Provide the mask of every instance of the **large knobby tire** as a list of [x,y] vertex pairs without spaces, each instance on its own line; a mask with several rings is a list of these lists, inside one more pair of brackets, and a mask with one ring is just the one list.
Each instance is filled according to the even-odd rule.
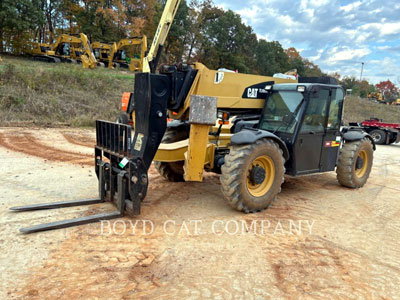
[[366,183],[371,171],[373,162],[373,149],[371,141],[367,138],[358,141],[348,142],[345,143],[340,151],[338,165],[336,171],[338,180],[341,185],[352,188],[358,188],[362,187]]
[[[154,165],[159,174],[169,181],[174,182],[179,182],[184,181],[184,161],[172,162],[164,162],[154,161]],[[162,143],[172,143],[187,139],[188,135],[186,128],[182,127],[177,127],[175,128],[167,128],[162,140]]]
[[220,178],[222,192],[232,207],[239,211],[247,213],[260,211],[268,207],[276,197],[281,190],[281,186],[284,180],[285,169],[284,166],[285,161],[282,151],[277,143],[270,139],[262,139],[253,144],[247,145],[234,145],[225,157],[224,165],[221,167],[222,174]]
[[386,143],[386,133],[383,131],[379,129],[374,129],[376,130],[373,130],[369,133],[374,140],[375,143],[381,145]]

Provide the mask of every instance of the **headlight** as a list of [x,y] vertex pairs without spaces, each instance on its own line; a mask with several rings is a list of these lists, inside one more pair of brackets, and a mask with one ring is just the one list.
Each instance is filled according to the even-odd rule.
[[300,92],[305,92],[306,88],[305,86],[297,86],[297,91]]

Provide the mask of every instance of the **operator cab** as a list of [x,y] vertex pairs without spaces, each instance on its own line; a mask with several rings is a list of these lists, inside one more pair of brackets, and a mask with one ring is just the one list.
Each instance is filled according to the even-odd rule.
[[342,115],[344,96],[344,91],[341,86],[329,84],[307,83],[291,83],[287,84],[278,84],[271,86],[258,124],[258,129],[275,134],[285,143],[290,156],[285,165],[288,174],[295,176],[320,172],[333,171],[336,166],[341,140],[340,128]]

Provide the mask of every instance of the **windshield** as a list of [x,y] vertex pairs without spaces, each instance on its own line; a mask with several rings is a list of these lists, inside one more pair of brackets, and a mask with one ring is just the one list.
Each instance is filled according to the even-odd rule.
[[267,98],[264,110],[260,123],[260,129],[267,130],[273,132],[278,132],[293,133],[297,123],[299,119],[300,109],[302,105],[303,101],[303,94],[295,91],[275,91]]

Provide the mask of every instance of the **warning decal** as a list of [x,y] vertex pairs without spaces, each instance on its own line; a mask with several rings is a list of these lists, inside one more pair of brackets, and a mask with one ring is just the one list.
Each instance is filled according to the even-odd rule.
[[338,147],[340,146],[340,142],[334,141],[327,141],[325,142],[324,143],[324,147]]

